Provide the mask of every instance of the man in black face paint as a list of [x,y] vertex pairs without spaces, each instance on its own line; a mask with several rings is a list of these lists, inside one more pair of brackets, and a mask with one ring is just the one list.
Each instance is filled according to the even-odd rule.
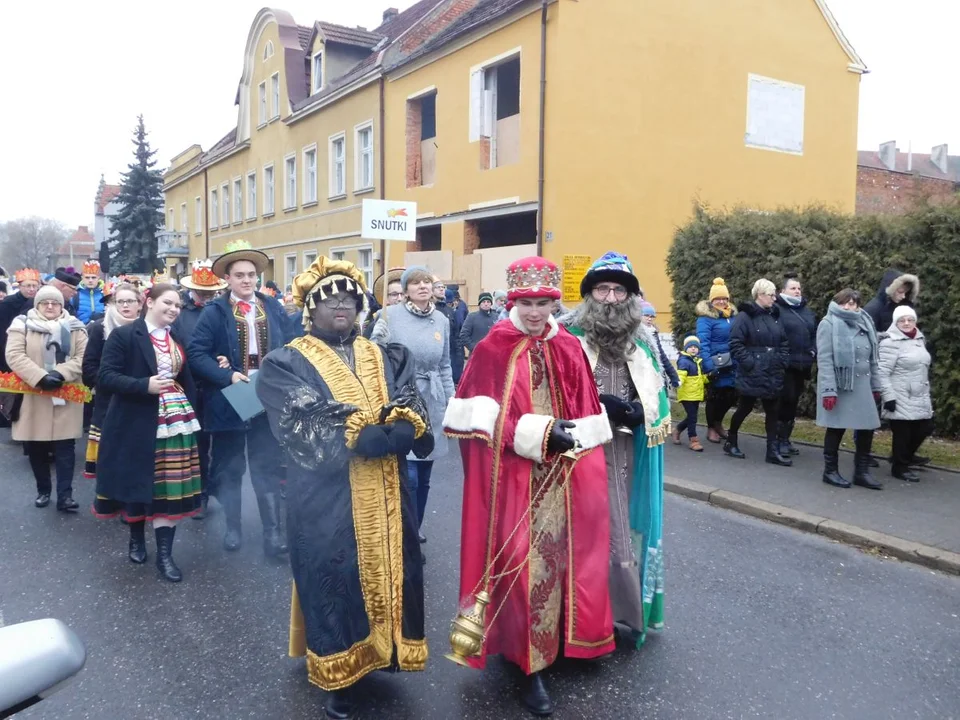
[[294,297],[302,311],[306,335],[265,356],[256,388],[273,431],[287,456],[287,519],[291,538],[290,557],[294,580],[290,634],[290,655],[307,656],[309,681],[330,692],[326,709],[328,718],[350,718],[355,713],[352,686],[371,671],[383,668],[423,671],[428,655],[424,632],[423,582],[415,502],[405,491],[406,454],[427,457],[433,446],[427,411],[415,388],[415,368],[407,350],[399,345],[380,346],[360,336],[356,320],[368,300],[362,273],[353,264],[321,257],[294,281]]

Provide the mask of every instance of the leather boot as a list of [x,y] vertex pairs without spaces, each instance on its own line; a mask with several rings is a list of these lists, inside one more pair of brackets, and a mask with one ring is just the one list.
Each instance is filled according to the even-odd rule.
[[526,680],[526,686],[523,691],[522,696],[523,703],[532,714],[539,717],[543,717],[550,716],[553,712],[553,704],[548,693],[541,673],[537,672],[528,676]]
[[825,448],[824,453],[824,469],[822,477],[822,481],[827,484],[840,488],[850,488],[852,484],[839,473],[839,456],[837,451]]
[[155,529],[155,534],[157,546],[157,555],[156,564],[158,569],[165,579],[171,582],[180,582],[182,579],[182,573],[175,563],[172,557],[172,549],[175,533],[175,527],[159,527]]
[[920,479],[919,475],[908,466],[907,467],[894,465],[892,471],[893,477],[908,482],[918,483]]
[[870,455],[857,451],[855,458],[855,474],[853,484],[866,488],[876,490],[883,490],[882,484],[874,479],[870,473]]
[[147,552],[145,540],[145,522],[141,521],[134,523],[129,523],[130,533],[129,548],[129,552],[128,556],[131,562],[138,564],[144,564],[147,559]]
[[223,543],[224,549],[228,551],[238,551],[242,544],[241,513],[239,489],[234,493],[229,488],[222,494],[217,496],[223,508],[226,528]]
[[734,431],[730,431],[723,447],[724,453],[731,457],[738,459],[745,459],[746,457],[744,453],[738,448],[738,433]]
[[729,436],[727,431],[724,430],[722,423],[722,421],[716,421],[712,426],[719,437],[723,440],[727,440]]
[[350,720],[355,717],[355,708],[349,688],[329,692],[325,708],[326,717],[332,720]]
[[771,438],[767,437],[767,446],[765,459],[765,463],[788,467],[792,466],[792,460],[782,455],[780,441],[777,437]]
[[800,451],[792,443],[790,439],[795,427],[795,420],[783,422],[783,433],[781,437],[781,455],[788,456],[795,456],[800,454]]
[[48,506],[50,502],[50,493],[40,492],[35,500],[35,507],[40,508],[44,508]]
[[257,498],[263,529],[263,543],[265,555],[272,558],[288,552],[288,548],[283,535],[279,495],[272,493],[265,493]]
[[208,499],[207,495],[201,495],[201,502],[199,511],[191,517],[195,520],[204,520],[207,514]]
[[58,497],[56,506],[58,511],[68,513],[75,513],[79,510],[79,505],[76,500],[73,499],[71,491],[59,496]]

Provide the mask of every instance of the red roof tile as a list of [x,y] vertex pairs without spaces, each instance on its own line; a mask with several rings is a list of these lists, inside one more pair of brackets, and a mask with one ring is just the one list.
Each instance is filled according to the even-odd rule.
[[[92,254],[95,249],[95,240],[89,231],[88,226],[79,226],[71,235],[69,239],[57,250],[57,255],[70,255],[71,245],[75,256]],[[115,186],[106,186],[109,187],[117,187]]]
[[96,198],[96,209],[98,214],[103,213],[107,205],[118,196],[121,190],[121,186],[117,185],[107,185],[103,185]]

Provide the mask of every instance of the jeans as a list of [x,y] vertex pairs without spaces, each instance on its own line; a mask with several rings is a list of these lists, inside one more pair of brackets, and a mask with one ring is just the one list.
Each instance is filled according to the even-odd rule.
[[50,495],[52,488],[49,455],[53,453],[57,479],[57,497],[64,497],[72,494],[72,482],[75,466],[75,439],[70,439],[53,441],[25,442],[24,445],[36,482],[38,494]]
[[[765,413],[765,430],[767,440],[776,440],[777,436],[778,409],[780,402],[779,398],[762,398],[761,402]],[[729,433],[737,433],[744,420],[751,413],[758,398],[750,396],[741,396],[739,400],[729,428]]]
[[920,420],[889,420],[892,433],[892,444],[893,470],[906,471],[912,459],[922,444],[932,432],[932,420],[924,419]]
[[709,387],[707,391],[705,410],[706,420],[708,427],[722,422],[727,412],[737,403],[737,390],[733,387]]
[[407,486],[412,498],[415,502],[417,509],[418,528],[422,526],[428,497],[433,466],[433,461],[415,460],[407,460]]
[[281,469],[281,453],[279,445],[271,431],[265,413],[251,419],[248,431],[228,431],[211,433],[212,455],[208,491],[223,505],[228,526],[239,527],[240,522],[242,478],[248,465],[252,484],[257,497],[279,493],[279,484]]
[[780,398],[779,415],[778,419],[782,422],[790,422],[796,420],[798,404],[806,386],[806,375],[805,371],[788,369],[785,374],[783,391]]
[[686,417],[676,425],[676,432],[679,434],[686,430],[690,439],[697,437],[697,420],[700,401],[682,401],[681,403],[686,413]]

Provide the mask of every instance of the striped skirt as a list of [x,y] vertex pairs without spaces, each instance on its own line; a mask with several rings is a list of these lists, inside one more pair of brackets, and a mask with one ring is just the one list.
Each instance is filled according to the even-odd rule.
[[83,475],[86,479],[96,479],[96,469],[101,433],[100,428],[95,425],[91,424],[88,433],[88,440],[86,448],[85,461],[85,465]]
[[97,495],[94,504],[94,514],[105,519],[121,515],[130,522],[160,519],[177,520],[194,515],[199,511],[201,502],[201,480],[199,456],[195,434],[201,429],[192,407],[183,392],[179,389],[160,395],[155,452],[155,469],[152,501],[149,505],[140,503],[123,503]]

